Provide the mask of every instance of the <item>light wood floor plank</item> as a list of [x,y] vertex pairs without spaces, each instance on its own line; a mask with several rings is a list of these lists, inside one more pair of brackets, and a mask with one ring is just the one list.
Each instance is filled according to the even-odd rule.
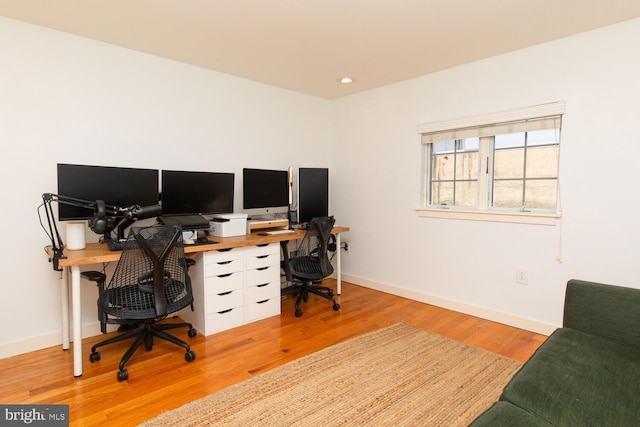
[[520,361],[526,361],[547,337],[541,335],[343,282],[343,295],[336,297],[342,306],[340,312],[333,312],[330,302],[311,295],[301,318],[294,317],[293,296],[282,301],[282,314],[210,336],[187,337],[186,331],[176,330],[172,331],[189,342],[197,355],[196,361],[185,363],[183,350],[161,340],[156,340],[152,352],[139,350],[128,363],[129,380],[121,383],[116,380],[117,365],[129,342],[105,346],[101,351],[102,359],[96,363],[88,363],[89,348],[105,336],[88,338],[83,341],[83,351],[86,357],[81,378],[73,378],[73,354],[57,346],[0,361],[0,375],[3,385],[0,389],[0,402],[4,404],[69,404],[72,426],[134,425],[161,413],[333,344],[401,321]]

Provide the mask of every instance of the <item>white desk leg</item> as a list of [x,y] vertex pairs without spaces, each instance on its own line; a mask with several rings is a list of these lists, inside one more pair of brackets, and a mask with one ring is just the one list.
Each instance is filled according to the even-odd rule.
[[62,268],[60,286],[61,308],[62,346],[63,350],[69,350],[70,346],[70,334],[69,311],[69,281],[67,268]]
[[80,270],[80,266],[71,266],[72,301],[73,331],[73,348],[74,370],[74,376],[79,378],[82,374],[82,330],[81,309],[81,305],[80,284],[81,286]]
[[336,242],[337,252],[336,265],[337,269],[336,278],[337,294],[340,295],[341,293],[341,242],[340,233],[336,233]]

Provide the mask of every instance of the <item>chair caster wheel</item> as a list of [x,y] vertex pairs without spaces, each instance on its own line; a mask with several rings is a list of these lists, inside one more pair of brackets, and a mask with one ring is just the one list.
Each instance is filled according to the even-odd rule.
[[124,381],[128,379],[128,371],[125,369],[118,371],[117,378],[119,382],[120,382]]
[[334,311],[338,311],[340,308],[340,304],[336,303],[334,303],[333,308]]
[[99,361],[101,358],[100,353],[96,351],[90,354],[90,358],[89,358],[91,363],[93,363]]
[[185,359],[187,362],[191,362],[196,359],[196,354],[193,350],[189,350],[189,351],[185,353]]
[[297,317],[301,317],[303,313],[302,312],[300,309],[296,309],[295,312],[295,316]]
[[188,331],[188,335],[191,339],[192,338],[196,336],[198,331],[194,328],[190,328]]

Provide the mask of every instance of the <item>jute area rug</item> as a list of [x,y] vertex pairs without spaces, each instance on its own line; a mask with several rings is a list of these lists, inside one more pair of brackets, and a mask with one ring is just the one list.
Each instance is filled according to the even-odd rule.
[[466,426],[497,399],[506,383],[521,366],[519,362],[431,333],[404,323],[397,324],[353,338],[291,362],[151,419],[140,425],[145,427],[176,426],[349,426],[355,425],[378,426]]

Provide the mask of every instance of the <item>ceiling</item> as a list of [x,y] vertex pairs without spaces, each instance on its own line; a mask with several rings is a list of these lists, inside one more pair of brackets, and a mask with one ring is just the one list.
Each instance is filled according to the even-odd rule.
[[[249,0],[0,0],[0,15],[46,27],[299,92],[330,99],[341,97],[608,25],[640,17],[640,0]],[[347,86],[338,82],[344,75],[356,80]]]

